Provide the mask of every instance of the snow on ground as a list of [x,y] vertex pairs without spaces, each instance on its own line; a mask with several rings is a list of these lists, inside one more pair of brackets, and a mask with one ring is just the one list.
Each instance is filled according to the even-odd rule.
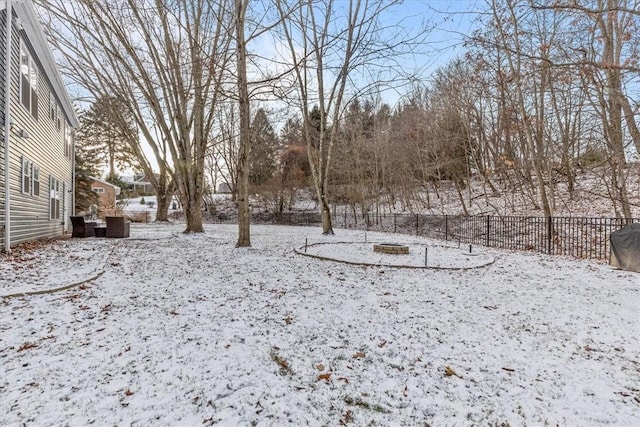
[[[157,196],[153,195],[154,196],[141,196],[127,199],[123,199],[120,203],[123,214],[135,218],[136,222],[151,222],[155,221],[157,210]],[[171,204],[169,206],[168,212],[170,215],[176,212],[180,212],[179,204],[176,196],[174,197]],[[143,218],[139,216],[143,214]]]
[[99,245],[95,239],[59,239],[46,246],[41,246],[29,251],[15,251],[9,255],[0,254],[0,297],[17,293],[38,292],[65,287],[69,285],[83,282],[102,273],[110,252],[115,245],[113,240],[102,239],[105,244]]
[[[209,225],[204,235],[182,235],[180,225],[133,224],[129,240],[77,239],[56,242],[53,250],[32,252],[39,261],[25,266],[18,259],[4,258],[0,278],[2,292],[43,287],[61,271],[90,276],[100,263],[105,273],[84,285],[55,293],[0,299],[0,425],[253,425],[508,425],[601,425],[634,426],[640,424],[640,276],[598,263],[526,253],[500,252],[495,263],[485,268],[458,271],[356,266],[299,256],[292,251],[308,238],[314,242],[359,241],[363,232],[339,230],[333,237],[320,237],[318,228],[253,226],[251,248],[234,248],[237,226]],[[369,233],[370,240],[390,241],[391,236]],[[348,244],[335,251],[348,251]]]

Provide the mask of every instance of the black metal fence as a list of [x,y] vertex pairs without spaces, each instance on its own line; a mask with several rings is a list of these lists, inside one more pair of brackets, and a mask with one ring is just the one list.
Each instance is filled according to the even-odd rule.
[[[254,213],[251,214],[251,223],[262,224],[291,225],[297,226],[316,225],[321,225],[321,213],[314,211],[300,211],[296,212],[270,213],[272,212]],[[221,212],[205,215],[205,222],[231,224],[237,223],[238,217],[236,213],[233,214]]]
[[[333,226],[338,227],[418,235],[431,238],[454,241],[464,244],[469,244],[506,249],[532,251],[555,255],[565,255],[579,258],[600,259],[608,259],[610,251],[609,233],[640,220],[636,218],[623,219],[617,218],[561,217],[483,216],[460,216],[409,214],[380,214],[363,217],[345,210],[342,214],[333,212]],[[252,223],[290,225],[321,225],[320,212],[299,212],[271,213],[252,213]],[[208,220],[215,223],[237,223],[237,215],[219,213],[208,216]]]

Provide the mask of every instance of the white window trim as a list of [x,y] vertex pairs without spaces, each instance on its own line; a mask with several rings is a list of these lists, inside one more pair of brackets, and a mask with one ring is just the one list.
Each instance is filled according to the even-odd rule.
[[50,95],[49,114],[50,118],[54,124],[55,124],[57,116],[57,101],[54,95],[54,91],[50,91]]
[[29,77],[30,73],[29,69],[30,65],[30,55],[25,46],[23,41],[20,39],[20,49],[19,72],[19,77],[20,75],[19,84],[20,104],[25,108],[30,111],[31,97],[29,96],[28,102],[28,106],[25,105],[25,101],[23,98],[24,91],[23,88],[23,75],[25,74],[23,71],[23,56],[27,56],[27,68],[26,73],[27,81],[29,81]]
[[92,187],[92,191],[98,194],[102,194],[105,193],[105,189],[100,187]]
[[69,125],[65,126],[64,139],[64,154],[68,159],[72,159],[73,157],[73,135],[71,129]]
[[[32,195],[33,183],[33,176],[32,172],[33,164],[30,160],[23,156],[22,158],[21,177],[21,190],[22,194],[28,195]],[[25,178],[29,179],[27,180],[28,184],[30,188],[26,189],[25,186]]]
[[[39,197],[40,195],[40,170],[39,166],[32,164],[31,187],[31,194],[34,196]],[[36,193],[36,188],[35,184],[37,183],[38,185],[38,189]]]
[[[31,53],[27,48],[22,38],[20,41],[20,58],[19,62],[20,66],[19,73],[20,77],[19,81],[20,93],[20,104],[35,118],[38,116],[37,111],[39,105],[32,105],[33,102],[32,91],[38,94],[38,89],[39,71],[35,61]],[[24,92],[23,89],[23,81],[22,58],[26,54],[28,65],[26,76],[29,85],[28,108],[25,104],[23,97]]]
[[51,175],[49,179],[49,214],[50,220],[60,220],[60,182],[58,179]]

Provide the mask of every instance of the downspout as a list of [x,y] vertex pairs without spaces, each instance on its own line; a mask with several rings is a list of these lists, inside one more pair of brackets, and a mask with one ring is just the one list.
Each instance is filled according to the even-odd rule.
[[9,253],[11,249],[10,214],[11,213],[10,206],[10,136],[11,116],[10,112],[11,102],[11,79],[12,51],[11,47],[12,35],[12,9],[11,0],[6,0],[6,15],[5,60],[5,114],[4,163],[5,175],[4,173],[5,190],[4,205],[5,203],[4,250]]
[[[76,208],[75,199],[76,187],[75,154],[75,131],[72,135],[71,149],[72,163],[72,180],[70,185],[71,187],[71,215],[76,215]],[[70,215],[66,215],[67,219]],[[65,220],[66,223],[66,217]],[[67,229],[68,231],[68,226]]]

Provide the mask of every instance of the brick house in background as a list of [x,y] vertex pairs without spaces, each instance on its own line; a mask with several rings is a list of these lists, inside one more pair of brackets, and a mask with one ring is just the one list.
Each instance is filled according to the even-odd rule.
[[3,106],[0,124],[0,234],[5,252],[20,243],[40,238],[59,236],[70,230],[70,217],[74,210],[74,159],[73,132],[78,126],[78,121],[37,16],[30,0],[0,1],[0,61],[2,68],[0,75],[0,102]]
[[91,188],[93,192],[97,193],[99,197],[98,216],[102,218],[107,215],[111,215],[115,214],[117,197],[121,194],[121,188],[117,186],[94,177],[90,177],[91,181]]

